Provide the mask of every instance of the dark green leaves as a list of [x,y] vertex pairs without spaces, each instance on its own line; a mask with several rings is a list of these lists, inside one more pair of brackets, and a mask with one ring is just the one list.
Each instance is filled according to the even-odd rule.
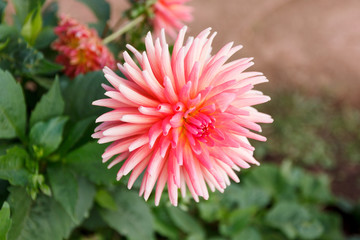
[[13,223],[8,236],[10,240],[26,240],[30,239],[45,240],[53,239],[54,240],[62,240],[68,236],[73,225],[70,217],[68,216],[59,203],[58,203],[52,198],[47,197],[41,194],[34,203],[33,203],[27,193],[21,188],[11,188],[10,192],[9,205],[10,203],[12,214],[12,219]]
[[37,104],[31,115],[30,120],[30,126],[32,126],[37,122],[42,121],[46,121],[53,117],[60,116],[64,111],[64,102],[62,98],[60,88],[59,81],[57,80],[56,79],[48,93],[44,94],[41,99]]
[[15,80],[9,72],[5,72],[0,69],[0,86],[1,84],[0,93],[0,138],[11,138],[18,137],[23,140],[25,139],[26,121],[26,107],[23,92],[21,86]]
[[7,5],[7,2],[3,0],[0,0],[0,23],[2,23],[4,16],[4,11]]
[[6,202],[4,202],[0,211],[0,240],[6,240],[8,232],[11,226],[12,220],[11,222],[10,215],[10,207],[8,203]]
[[93,142],[85,145],[73,151],[68,155],[65,158],[66,163],[70,168],[74,170],[80,174],[85,176],[93,182],[99,184],[106,184],[113,183],[116,178],[117,169],[114,168],[110,170],[106,169],[106,164],[101,163],[101,154],[105,151],[106,146],[95,143],[97,142]]
[[101,215],[108,225],[117,231],[121,234],[126,236],[132,240],[154,239],[153,226],[153,220],[149,209],[144,201],[134,192],[123,189],[118,189],[114,195],[115,201],[117,206],[117,210],[113,211],[105,209],[101,211]]
[[48,169],[48,177],[50,181],[50,184],[54,198],[59,202],[68,214],[74,218],[74,213],[78,195],[78,188],[76,179],[73,173],[69,170],[58,165],[56,165]]
[[61,142],[62,138],[63,131],[65,124],[68,119],[67,117],[56,117],[44,122],[39,122],[34,125],[31,129],[30,134],[30,144],[37,158],[46,157],[57,149]]

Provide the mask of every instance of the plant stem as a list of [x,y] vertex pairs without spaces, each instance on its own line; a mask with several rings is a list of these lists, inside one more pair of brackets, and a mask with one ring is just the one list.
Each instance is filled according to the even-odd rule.
[[141,22],[145,19],[145,16],[143,15],[141,15],[127,23],[126,25],[120,28],[115,32],[105,38],[103,41],[104,44],[107,44],[114,40],[123,34],[128,31],[136,25]]

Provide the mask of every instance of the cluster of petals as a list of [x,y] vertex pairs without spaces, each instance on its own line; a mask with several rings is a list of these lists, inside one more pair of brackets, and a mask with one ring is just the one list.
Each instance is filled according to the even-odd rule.
[[115,68],[115,62],[113,54],[109,51],[107,47],[103,45],[101,40],[95,30],[91,29],[71,18],[66,16],[61,16],[60,22],[54,31],[58,38],[54,42],[52,46],[54,50],[58,51],[58,55],[56,59],[56,63],[62,64],[65,68],[65,74],[70,77],[74,77],[81,74],[102,69],[106,66],[111,68]]
[[259,112],[251,106],[269,101],[269,97],[253,89],[254,85],[268,81],[260,72],[243,72],[253,64],[252,58],[244,58],[228,62],[229,58],[242,47],[229,43],[215,54],[211,56],[212,42],[216,34],[207,29],[194,38],[190,37],[185,41],[186,26],[179,33],[171,54],[163,32],[154,42],[150,32],[145,39],[146,51],[141,53],[131,46],[126,45],[135,57],[133,60],[128,52],[124,52],[124,63],[117,66],[124,76],[120,77],[108,68],[104,68],[104,74],[111,85],[103,85],[108,98],[97,100],[92,104],[113,109],[97,118],[97,122],[101,122],[93,135],[101,143],[112,142],[107,148],[102,156],[104,162],[110,161],[109,168],[120,163],[121,167],[117,175],[118,180],[131,172],[127,188],[132,187],[137,178],[143,173],[140,194],[147,200],[155,187],[155,204],[158,205],[163,191],[167,186],[169,198],[172,204],[176,206],[178,202],[178,191],[184,196],[188,190],[197,202],[201,196],[206,200],[209,196],[208,190],[222,192],[230,184],[230,180],[239,181],[236,171],[258,163],[253,156],[254,147],[249,143],[248,138],[264,141],[267,139],[255,132],[262,132],[259,123],[272,123],[271,116]]
[[189,22],[193,19],[192,14],[192,7],[184,5],[190,0],[157,0],[153,6],[154,16],[152,20],[155,35],[160,36],[161,29],[165,29],[167,33],[174,39],[176,39],[177,34],[180,29],[184,26],[183,22]]

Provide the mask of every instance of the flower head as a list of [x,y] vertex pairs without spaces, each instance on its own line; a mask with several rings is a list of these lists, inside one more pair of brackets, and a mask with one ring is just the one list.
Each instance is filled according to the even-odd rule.
[[120,77],[108,68],[104,69],[105,76],[112,86],[103,85],[109,98],[96,101],[92,104],[114,109],[98,117],[97,122],[102,122],[95,130],[93,137],[99,139],[99,143],[113,142],[102,155],[104,163],[112,158],[109,168],[124,161],[117,175],[117,179],[132,172],[128,184],[129,189],[143,171],[140,193],[147,200],[156,184],[155,203],[158,204],[163,190],[166,185],[171,203],[177,205],[179,188],[184,196],[188,188],[193,198],[198,202],[199,196],[208,199],[208,187],[213,191],[218,190],[222,192],[230,182],[230,178],[238,182],[238,177],[234,171],[250,167],[249,164],[259,164],[253,157],[254,147],[249,143],[248,138],[265,141],[264,137],[252,131],[260,132],[261,128],[257,123],[269,123],[273,121],[270,116],[259,112],[251,106],[269,101],[270,97],[251,89],[257,84],[268,81],[260,72],[243,72],[253,64],[252,58],[244,58],[226,63],[228,59],[242,47],[229,43],[214,55],[211,55],[211,46],[215,33],[210,36],[210,29],[206,29],[194,38],[190,37],[183,46],[186,26],[180,31],[171,55],[163,32],[154,42],[150,33],[145,37],[146,51],[142,54],[130,45],[126,46],[135,56],[140,66],[124,51],[125,64],[117,66],[126,78]]
[[178,30],[179,30],[184,26],[183,22],[189,22],[193,19],[191,13],[193,8],[183,5],[190,0],[157,0],[153,6],[154,16],[153,21],[153,25],[154,31],[156,36],[160,36],[160,32],[163,27],[166,31],[171,37],[175,39],[177,35]]
[[101,40],[94,29],[89,29],[84,25],[79,23],[74,19],[62,16],[59,24],[55,29],[55,34],[59,37],[54,42],[52,46],[59,54],[56,59],[57,62],[65,66],[65,74],[70,77],[74,77],[81,73],[86,73],[90,71],[101,70],[105,65],[113,69],[115,66],[115,61],[111,52],[103,45]]

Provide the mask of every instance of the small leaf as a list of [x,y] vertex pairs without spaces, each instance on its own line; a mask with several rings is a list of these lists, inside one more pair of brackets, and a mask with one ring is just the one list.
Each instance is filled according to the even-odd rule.
[[104,189],[101,189],[96,192],[95,199],[96,203],[100,205],[102,207],[106,209],[113,210],[117,210],[117,206],[115,201],[113,197],[111,196],[109,192]]
[[0,179],[4,179],[10,182],[12,185],[23,186],[27,185],[29,179],[30,173],[26,170],[25,165],[28,160],[29,162],[29,157],[26,151],[19,147],[14,147],[7,150],[6,155],[0,156]]
[[10,229],[12,221],[11,222],[10,215],[10,207],[8,203],[6,202],[4,202],[0,211],[0,240],[5,240],[7,239],[7,235]]
[[5,9],[7,5],[7,2],[3,0],[0,0],[0,23],[1,23],[3,22]]
[[10,190],[9,203],[11,207],[12,217],[12,225],[8,237],[9,240],[27,240],[31,239],[42,240],[61,240],[69,236],[71,229],[75,227],[74,223],[61,206],[61,205],[52,198],[43,195],[39,195],[36,201],[32,201],[24,189],[12,187]]
[[35,42],[42,28],[42,23],[41,6],[39,5],[38,7],[34,9],[29,13],[21,30],[21,34],[24,38],[30,45],[34,45]]
[[64,102],[62,98],[60,88],[59,81],[60,80],[56,79],[53,84],[51,88],[47,93],[43,95],[41,99],[37,104],[34,110],[32,111],[30,119],[30,126],[32,126],[36,123],[42,121],[46,121],[54,117],[62,115],[65,105],[64,107]]
[[[34,67],[32,71],[33,74],[40,75],[52,74],[60,71],[64,68],[63,66],[56,63],[50,61],[44,58],[41,58]],[[46,38],[49,36],[43,36]]]
[[161,235],[166,237],[169,239],[178,239],[179,231],[177,227],[175,226],[166,210],[166,207],[162,207],[160,206],[152,209],[154,220],[154,228],[156,232],[161,234]]
[[23,140],[25,139],[26,119],[26,109],[24,95],[20,84],[18,84],[9,72],[5,72],[0,69],[0,86],[1,84],[0,93],[0,138],[13,138],[17,136]]
[[106,209],[102,209],[100,213],[102,217],[108,225],[117,231],[121,234],[127,236],[128,238],[133,240],[154,239],[153,226],[153,220],[149,209],[145,202],[134,192],[123,189],[118,189],[114,195],[115,201],[117,205],[117,210],[113,211]]
[[91,142],[71,152],[65,157],[65,161],[68,166],[75,171],[80,174],[87,177],[88,179],[97,184],[110,184],[114,182],[116,177],[117,169],[113,168],[109,170],[107,169],[105,164],[103,164],[101,156],[106,148],[106,145],[100,145],[95,142]]
[[254,228],[249,227],[245,229],[235,236],[231,238],[234,240],[262,240],[262,238],[259,232],[259,231]]
[[68,119],[67,117],[56,117],[44,122],[38,122],[31,128],[30,133],[30,145],[33,149],[37,158],[39,158],[47,156],[56,150],[60,144],[62,140],[62,135],[64,126]]
[[48,167],[48,176],[53,195],[55,199],[59,202],[68,214],[70,216],[74,219],[75,212],[76,202],[77,204],[78,190],[77,182],[75,177],[71,171],[61,166],[56,165]]

